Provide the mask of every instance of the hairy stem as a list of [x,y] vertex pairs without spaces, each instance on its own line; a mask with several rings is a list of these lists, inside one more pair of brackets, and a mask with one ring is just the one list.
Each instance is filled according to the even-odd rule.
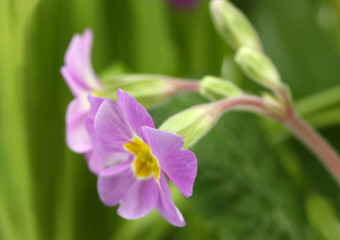
[[295,113],[289,120],[285,122],[285,126],[302,142],[317,156],[332,175],[340,186],[340,160],[339,156],[333,148],[315,131],[305,122],[298,116]]
[[328,170],[340,186],[340,157],[332,147],[313,129],[295,113],[293,106],[287,96],[284,96],[285,101],[284,103],[285,107],[283,108],[269,103],[258,97],[250,95],[243,95],[243,96],[227,99],[214,103],[219,112],[223,113],[233,108],[241,108],[256,113],[268,116],[282,123],[302,142],[316,155]]
[[199,90],[200,86],[200,85],[199,81],[192,80],[188,80],[172,79],[168,79],[168,80],[173,82],[176,87],[175,87],[177,92],[181,92],[188,91],[197,92]]
[[282,121],[282,117],[280,115],[273,111],[273,109],[277,109],[279,111],[282,109],[278,109],[278,107],[266,102],[262,99],[258,97],[250,95],[243,95],[243,96],[225,99],[215,103],[221,113],[225,112],[233,108],[238,108],[242,109],[259,114],[266,115],[278,121]]

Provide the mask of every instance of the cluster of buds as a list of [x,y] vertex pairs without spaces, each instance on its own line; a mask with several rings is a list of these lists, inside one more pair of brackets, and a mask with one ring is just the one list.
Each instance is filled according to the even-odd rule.
[[200,80],[199,93],[203,96],[211,101],[211,103],[195,106],[177,114],[169,118],[160,128],[175,132],[183,136],[185,140],[185,146],[190,146],[195,143],[207,133],[214,125],[223,113],[232,109],[243,110],[265,115],[281,122],[289,121],[292,114],[292,108],[291,99],[288,88],[281,81],[280,76],[275,66],[268,56],[263,52],[261,42],[254,28],[244,14],[228,1],[224,0],[212,0],[210,3],[211,16],[214,24],[217,31],[229,47],[234,50],[234,60],[236,64],[248,78],[271,91],[266,92],[261,96],[257,96],[243,91],[230,80],[220,78],[211,76],[207,76]]

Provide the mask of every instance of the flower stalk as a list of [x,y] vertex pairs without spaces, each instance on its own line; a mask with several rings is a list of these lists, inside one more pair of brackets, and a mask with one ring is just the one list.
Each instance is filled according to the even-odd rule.
[[175,87],[176,93],[181,92],[196,92],[198,91],[200,87],[200,83],[198,81],[194,80],[186,80],[174,79],[170,79],[168,80],[172,81]]
[[281,92],[284,100],[284,108],[266,102],[262,99],[258,97],[246,94],[240,97],[230,98],[214,103],[216,105],[216,109],[222,113],[226,112],[233,108],[240,108],[259,114],[268,116],[283,124],[297,138],[316,155],[331,174],[338,184],[340,185],[340,158],[337,152],[310,126],[302,119],[299,116],[295,111],[286,93]]
[[216,29],[225,40],[228,45],[236,51],[235,60],[240,68],[250,79],[266,88],[270,89],[273,95],[267,95],[267,99],[245,94],[239,97],[227,99],[216,103],[217,108],[224,112],[236,106],[259,114],[267,115],[278,121],[284,125],[316,155],[340,185],[340,160],[339,156],[326,141],[305,122],[300,118],[296,112],[288,86],[281,82],[280,75],[276,67],[269,57],[261,50],[261,43],[256,32],[248,20],[241,11],[227,1],[223,0],[214,0],[210,3],[212,18]]
[[331,174],[340,187],[340,160],[339,156],[333,148],[311,127],[302,119],[296,114],[294,114],[283,124],[303,143],[316,155]]
[[265,102],[264,100],[256,96],[245,94],[243,96],[232,98],[226,99],[215,103],[218,110],[222,112],[222,113],[228,111],[233,108],[238,108],[250,111],[255,113],[260,114],[266,115],[278,121],[282,121],[282,116],[275,111],[271,110],[274,108],[280,111],[282,110],[277,106],[273,104]]
[[165,102],[175,95],[182,92],[196,92],[200,86],[199,82],[193,80],[176,78],[162,75],[154,74],[128,74],[118,75],[115,73],[111,75],[107,75],[102,79],[104,87],[103,90],[95,92],[93,95],[100,97],[107,98],[115,100],[115,92],[119,89],[121,89],[128,92],[135,98],[144,106],[147,108],[151,108],[161,104]]

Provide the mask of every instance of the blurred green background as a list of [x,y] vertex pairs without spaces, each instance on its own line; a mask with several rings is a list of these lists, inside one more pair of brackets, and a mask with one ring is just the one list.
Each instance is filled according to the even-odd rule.
[[[72,96],[60,74],[64,54],[73,35],[89,27],[94,31],[93,65],[98,74],[112,63],[120,63],[134,73],[157,73],[198,79],[206,75],[221,75],[236,82],[243,88],[257,92],[262,91],[242,75],[232,62],[232,52],[215,32],[209,16],[208,1],[202,0],[193,9],[183,10],[175,8],[163,0],[0,0],[0,240],[25,239],[63,239],[229,239],[293,239],[340,240],[340,189],[316,158],[303,146],[273,121],[245,113],[229,113],[223,116],[215,128],[191,149],[197,154],[199,168],[193,196],[187,200],[174,189],[174,197],[187,222],[186,228],[174,228],[155,212],[140,220],[128,221],[117,216],[115,208],[105,207],[99,200],[96,189],[96,177],[89,172],[82,156],[72,153],[65,145],[65,110]],[[260,0],[256,1],[234,0],[235,4],[248,16],[260,35],[266,52],[278,67],[284,81],[290,85],[300,113],[309,122],[338,150],[340,150],[340,0]],[[194,104],[207,102],[196,93],[179,95],[162,107],[151,111],[157,127],[169,116]]]

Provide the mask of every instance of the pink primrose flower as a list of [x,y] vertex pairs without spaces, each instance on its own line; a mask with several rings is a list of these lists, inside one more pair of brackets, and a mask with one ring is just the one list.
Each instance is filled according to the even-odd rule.
[[112,206],[119,204],[118,214],[127,219],[135,219],[148,215],[155,207],[167,221],[176,226],[184,226],[185,222],[182,215],[173,202],[167,182],[166,177],[176,185],[185,197],[191,197],[193,190],[193,186],[197,171],[197,161],[194,153],[189,150],[183,148],[183,137],[174,133],[156,129],[152,119],[144,107],[137,102],[132,96],[122,90],[118,90],[117,97],[117,102],[107,99],[105,100],[90,96],[91,105],[99,107],[94,107],[95,115],[92,121],[93,127],[88,129],[94,145],[102,157],[106,155],[106,160],[93,158],[93,164],[103,167],[98,176],[98,190],[100,198],[105,205]]

